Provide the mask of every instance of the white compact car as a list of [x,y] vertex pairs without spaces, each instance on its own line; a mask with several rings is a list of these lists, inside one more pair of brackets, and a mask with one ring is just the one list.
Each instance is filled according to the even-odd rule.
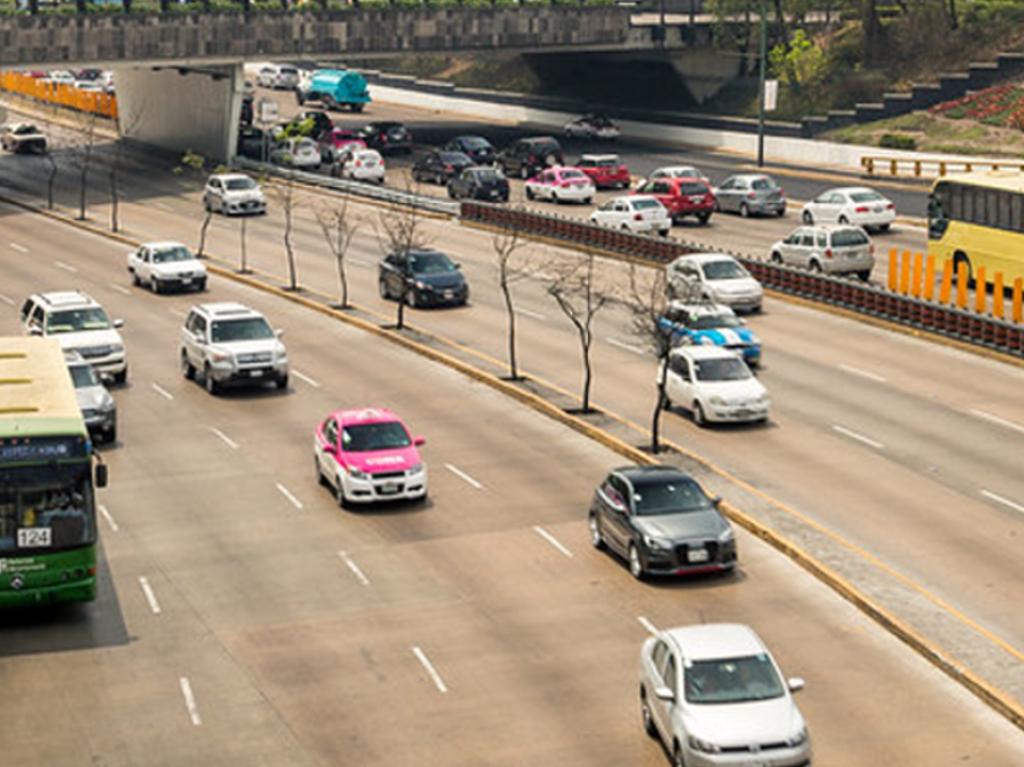
[[849,224],[861,226],[867,229],[883,232],[888,230],[896,217],[895,204],[876,191],[866,187],[845,187],[828,190],[803,206],[802,219],[805,224],[825,223]]
[[668,236],[672,226],[671,216],[664,206],[656,197],[647,195],[630,195],[613,198],[591,213],[590,219],[593,223],[612,228],[621,229],[636,233],[647,233],[656,232],[662,236]]
[[199,291],[205,290],[208,276],[206,268],[184,244],[176,242],[152,242],[144,244],[127,254],[127,269],[131,275],[135,285],[146,285],[155,293],[162,293],[176,288],[184,290],[193,289]]
[[204,206],[208,211],[218,211],[226,215],[239,214],[266,214],[266,198],[259,184],[247,175],[238,173],[213,174],[209,179],[204,190],[203,200]]
[[761,311],[763,299],[763,288],[736,259],[727,254],[715,253],[703,253],[681,256],[668,265],[667,283],[671,297],[687,301],[709,299],[716,303],[724,304],[736,311]]
[[280,341],[281,331],[275,331],[260,313],[239,303],[222,302],[192,306],[181,332],[180,362],[182,373],[186,379],[198,378],[210,394],[217,394],[225,387],[231,385],[260,385],[272,382],[280,389],[288,388],[289,363],[285,346]]
[[662,630],[645,641],[640,652],[640,700],[642,719],[647,734],[658,739],[668,748],[674,766],[698,767],[805,767],[811,764],[812,752],[806,724],[791,695],[805,687],[803,678],[785,679],[770,652],[754,631],[745,625],[713,623]]
[[88,295],[79,291],[63,291],[31,295],[21,307],[21,320],[26,333],[56,338],[64,352],[77,352],[103,377],[110,377],[117,383],[126,383],[128,370],[123,340],[117,329],[123,326],[123,320],[118,319],[111,321],[103,307]]
[[340,177],[360,181],[370,181],[383,184],[385,178],[385,163],[383,158],[377,150],[354,147],[350,147],[342,151],[332,169],[333,174]]
[[322,161],[322,157],[318,144],[308,137],[286,139],[271,151],[270,158],[272,163],[300,169],[312,170],[318,168]]
[[269,63],[260,68],[257,77],[257,84],[262,87],[274,89],[294,89],[300,84],[300,77],[298,69],[293,66]]
[[95,439],[110,443],[116,442],[117,426],[116,402],[104,386],[91,365],[77,352],[67,352],[65,357],[75,390],[76,397],[82,416],[90,435]]
[[694,421],[699,427],[711,422],[764,422],[769,418],[770,399],[765,388],[753,375],[739,353],[722,347],[709,345],[679,346],[671,352],[665,372],[666,406],[675,404],[690,411]]
[[[699,169],[695,166],[689,165],[681,165],[679,166],[667,166],[658,168],[651,172],[647,178],[648,181],[664,178],[698,178],[710,184],[709,178]],[[641,181],[640,185],[646,182]]]

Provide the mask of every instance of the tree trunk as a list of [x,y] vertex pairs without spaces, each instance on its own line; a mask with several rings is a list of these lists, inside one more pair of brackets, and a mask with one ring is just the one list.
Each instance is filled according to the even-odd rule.
[[876,7],[876,0],[861,0],[860,4],[861,10],[861,20],[864,36],[864,53],[865,57],[869,57],[878,47],[880,43],[881,33],[881,26]]
[[510,290],[507,280],[503,279],[500,285],[503,294],[507,312],[508,320],[508,344],[510,380],[518,380],[518,375],[516,349],[516,318]]
[[244,215],[240,220],[240,254],[241,258],[240,265],[240,271],[243,275],[249,273],[247,266],[247,248],[246,233],[247,219]]
[[110,230],[115,233],[119,231],[118,208],[119,198],[117,184],[117,176],[115,167],[111,166],[109,178],[111,202],[110,219]]
[[58,167],[52,155],[47,150],[46,159],[50,166],[50,170],[47,181],[47,206],[50,211],[54,206],[54,191],[55,181],[58,171]]
[[[340,307],[344,309],[348,308],[348,288],[347,273],[344,261],[344,253],[335,253],[336,258],[340,288]],[[342,235],[339,231],[338,247],[341,248],[341,239]]]
[[661,369],[662,371],[657,384],[657,399],[652,418],[651,438],[651,450],[654,455],[660,453],[660,418],[664,408],[666,383],[665,378],[665,364],[667,360],[663,359],[661,363]]
[[212,211],[206,210],[200,233],[200,238],[197,255],[199,257],[203,257],[205,249],[207,230],[212,218]]
[[283,237],[286,251],[287,263],[289,275],[289,290],[295,291],[297,288],[297,277],[294,251],[291,238],[292,230],[292,212],[290,204],[285,207],[285,228]]
[[79,211],[78,220],[86,220],[87,194],[88,170],[91,157],[92,146],[90,138],[90,142],[86,147],[85,153],[82,164],[80,180]]
[[584,371],[584,379],[582,405],[582,413],[590,413],[590,392],[592,377],[592,372],[590,354],[591,338],[588,331],[584,336],[581,336],[582,344]]
[[958,15],[956,5],[956,0],[948,0],[949,27],[951,31],[956,31],[959,27]]
[[789,35],[783,9],[783,0],[774,0],[774,8],[777,32],[778,38],[788,50],[789,45]]

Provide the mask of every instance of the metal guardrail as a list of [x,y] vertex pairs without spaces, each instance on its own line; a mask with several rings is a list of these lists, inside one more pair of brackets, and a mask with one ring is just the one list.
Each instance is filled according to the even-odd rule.
[[234,163],[237,167],[277,178],[290,178],[297,182],[331,189],[355,196],[372,199],[392,204],[406,206],[454,217],[458,216],[460,212],[459,203],[425,195],[421,195],[380,185],[338,178],[315,173],[295,170],[267,163],[262,163],[248,158],[236,157]]
[[966,173],[985,170],[1004,170],[1024,172],[1024,163],[1008,160],[1004,162],[996,161],[956,161],[933,159],[920,159],[898,158],[887,156],[861,156],[861,164],[867,175],[887,175],[897,177],[932,178],[942,177],[950,173]]
[[[882,287],[857,280],[817,274],[746,255],[731,253],[766,288],[951,338],[1024,359],[1024,326],[979,313],[894,292]],[[660,264],[665,264],[680,256],[709,250],[704,246],[609,229],[579,220],[473,202],[462,202],[461,219],[498,227],[514,229],[524,234],[560,240],[569,245],[590,247],[621,255],[626,258]]]

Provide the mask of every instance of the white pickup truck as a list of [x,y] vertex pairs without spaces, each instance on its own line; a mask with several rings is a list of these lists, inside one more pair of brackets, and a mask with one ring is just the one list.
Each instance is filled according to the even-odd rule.
[[0,145],[4,150],[15,153],[27,153],[44,154],[47,146],[46,138],[35,126],[28,123],[13,123],[0,126]]
[[176,288],[185,289],[205,290],[207,279],[207,268],[197,259],[185,245],[175,242],[152,242],[143,244],[137,249],[127,254],[127,267],[135,285],[147,285],[157,294]]

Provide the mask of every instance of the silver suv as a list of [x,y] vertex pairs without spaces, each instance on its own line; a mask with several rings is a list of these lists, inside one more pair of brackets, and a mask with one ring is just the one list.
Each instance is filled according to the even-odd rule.
[[116,403],[102,383],[90,364],[77,352],[67,352],[65,358],[74,387],[77,401],[90,435],[99,440],[101,436],[104,442],[111,443],[116,442],[117,422]]
[[868,281],[875,262],[874,247],[865,231],[861,227],[845,225],[800,226],[787,237],[775,243],[771,250],[771,260],[776,263],[806,268],[813,272],[832,274],[855,274],[864,281]]
[[209,393],[216,394],[226,385],[259,385],[273,381],[280,390],[288,386],[289,364],[285,347],[279,339],[283,331],[273,329],[262,314],[239,303],[223,302],[196,305],[190,310],[181,334],[180,364],[184,377],[191,380],[198,376]]

